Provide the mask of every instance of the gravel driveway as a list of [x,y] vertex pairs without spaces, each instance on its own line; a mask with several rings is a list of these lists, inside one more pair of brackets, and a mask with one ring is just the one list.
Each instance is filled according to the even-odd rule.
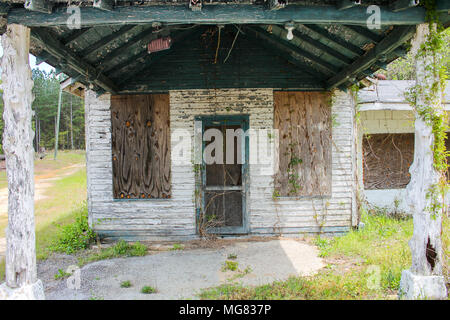
[[[239,282],[245,285],[257,285],[285,279],[292,275],[309,275],[315,273],[324,266],[316,248],[304,242],[290,239],[282,239],[259,242],[233,242],[218,249],[200,249],[167,251],[140,257],[114,259],[95,262],[85,266],[79,271],[80,286],[78,290],[68,288],[67,279],[55,280],[54,276],[61,267],[67,268],[70,264],[76,264],[75,259],[67,256],[60,256],[58,264],[51,259],[38,264],[38,277],[44,281],[47,299],[197,299],[196,295],[202,289],[217,286],[224,283]],[[222,271],[224,263],[230,255],[237,256],[238,271]],[[144,286],[151,286],[157,289],[157,294],[141,294],[140,289]],[[121,281],[130,281],[133,285],[129,288],[120,288]],[[74,287],[76,277],[72,276],[69,280],[69,287]]]

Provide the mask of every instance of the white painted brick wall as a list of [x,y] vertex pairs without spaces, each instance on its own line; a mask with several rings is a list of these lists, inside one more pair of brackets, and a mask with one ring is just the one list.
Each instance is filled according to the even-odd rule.
[[[110,95],[105,95],[97,98],[93,92],[86,92],[86,135],[88,187],[88,204],[90,216],[90,222],[98,232],[106,236],[131,240],[178,239],[195,238],[195,176],[193,165],[179,166],[172,161],[172,198],[160,200],[114,200],[112,190]],[[356,162],[354,119],[354,103],[350,95],[340,92],[335,95],[332,112],[334,116],[332,162],[332,195],[323,199],[313,198],[293,198],[273,199],[273,176],[261,176],[255,166],[249,168],[249,190],[247,205],[250,233],[271,235],[280,233],[294,235],[310,232],[342,232],[348,230],[356,216],[355,193],[354,187]],[[226,115],[249,114],[250,129],[273,128],[273,89],[221,89],[219,90],[187,90],[170,92],[170,108],[171,132],[178,128],[187,129],[192,139],[194,132],[194,117],[198,115]],[[172,152],[176,143],[172,143]]]

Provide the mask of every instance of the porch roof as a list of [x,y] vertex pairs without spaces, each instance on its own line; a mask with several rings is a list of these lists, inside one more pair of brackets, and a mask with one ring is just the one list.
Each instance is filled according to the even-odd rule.
[[[336,87],[344,88],[369,75],[406,53],[407,43],[414,34],[416,25],[425,22],[425,8],[411,5],[411,1],[369,1],[380,8],[380,29],[367,29],[368,3],[357,5],[355,1],[294,1],[282,8],[282,0],[254,1],[235,1],[232,5],[219,0],[204,4],[200,11],[191,10],[187,1],[178,2],[136,1],[126,2],[109,0],[79,1],[80,14],[79,29],[73,29],[73,11],[67,9],[67,0],[29,0],[28,9],[24,8],[24,0],[13,0],[0,5],[0,23],[18,23],[31,27],[31,53],[37,57],[39,63],[44,61],[85,86],[89,86],[98,92],[129,93],[166,91],[170,89],[222,87],[269,87],[291,90],[328,90]],[[151,40],[168,35],[172,38],[172,49],[148,54],[147,45]],[[437,1],[442,21],[447,25],[450,20],[448,15],[449,1]],[[286,23],[293,23],[293,40],[287,40]],[[225,25],[220,43],[218,25]]]

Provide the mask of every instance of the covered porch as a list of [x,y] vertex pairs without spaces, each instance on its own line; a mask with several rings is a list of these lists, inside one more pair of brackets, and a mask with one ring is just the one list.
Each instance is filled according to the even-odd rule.
[[[10,221],[25,221],[26,233],[11,229],[8,246],[10,260],[17,249],[24,253],[22,261],[11,261],[6,283],[11,287],[35,283],[33,201],[32,169],[31,92],[32,85],[27,58],[29,52],[68,76],[66,84],[70,91],[85,96],[87,149],[88,201],[91,226],[105,238],[130,240],[165,238],[187,239],[201,235],[199,222],[206,198],[216,191],[207,182],[207,168],[203,163],[198,172],[192,163],[176,165],[174,133],[178,129],[187,130],[188,140],[194,143],[196,130],[204,131],[208,125],[214,127],[226,116],[229,124],[242,119],[241,128],[264,130],[280,129],[286,150],[279,155],[281,173],[261,175],[256,166],[239,166],[239,182],[225,187],[227,191],[240,193],[239,200],[223,198],[223,203],[239,202],[239,224],[220,225],[227,235],[256,234],[260,235],[345,232],[359,224],[357,151],[359,147],[356,120],[356,100],[350,88],[394,60],[405,55],[418,26],[426,22],[426,9],[415,1],[375,1],[362,5],[357,1],[283,1],[275,0],[235,3],[191,1],[167,3],[145,1],[124,3],[106,0],[82,1],[77,5],[68,5],[67,1],[29,0],[1,3],[0,8],[4,50],[3,75],[8,79],[4,95],[12,94],[11,108],[17,108],[24,115],[23,132],[14,128],[15,120],[10,111],[9,136],[23,142],[11,147],[10,154],[21,154],[7,167],[11,180]],[[438,1],[435,10],[444,26],[450,23],[448,1]],[[225,204],[214,204],[225,215]],[[187,158],[196,158],[196,153],[189,150]]]

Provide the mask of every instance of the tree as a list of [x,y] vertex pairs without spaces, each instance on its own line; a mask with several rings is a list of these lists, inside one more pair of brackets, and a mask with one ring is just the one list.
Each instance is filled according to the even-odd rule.
[[[416,64],[415,57],[410,51],[405,58],[400,58],[389,64],[386,71],[379,72],[387,76],[388,80],[415,80],[415,66]],[[450,76],[450,28],[443,31],[444,40],[447,45],[444,52],[445,58],[445,63],[447,67],[447,76]]]

